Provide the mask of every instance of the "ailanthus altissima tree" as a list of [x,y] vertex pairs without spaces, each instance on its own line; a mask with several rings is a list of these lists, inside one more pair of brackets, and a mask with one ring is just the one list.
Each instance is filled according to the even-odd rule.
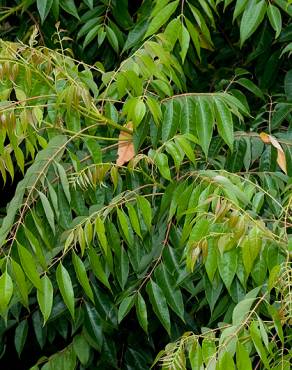
[[22,369],[63,370],[84,369],[140,369],[161,368],[170,370],[197,369],[290,369],[292,338],[292,265],[292,75],[291,62],[292,42],[292,1],[242,0],[148,0],[133,2],[125,0],[5,0],[0,2],[0,180],[2,186],[0,216],[0,365]]

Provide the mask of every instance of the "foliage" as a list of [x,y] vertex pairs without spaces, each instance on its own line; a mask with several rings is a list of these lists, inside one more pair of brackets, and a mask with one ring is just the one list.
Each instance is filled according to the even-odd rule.
[[291,2],[282,0],[268,1],[146,0],[133,6],[126,1],[23,0],[11,2],[1,1],[0,82],[0,174],[5,193],[13,187],[12,199],[1,200],[0,237],[1,250],[0,265],[0,343],[1,361],[11,361],[14,346],[23,368],[40,369],[149,369],[151,365],[171,369],[290,369],[291,355],[292,216],[292,71],[289,59],[292,39]]

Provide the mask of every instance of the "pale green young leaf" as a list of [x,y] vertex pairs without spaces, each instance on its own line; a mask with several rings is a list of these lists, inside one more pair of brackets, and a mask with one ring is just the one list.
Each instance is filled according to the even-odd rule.
[[237,342],[236,353],[236,365],[238,370],[252,370],[252,365],[250,357],[247,350],[244,346],[240,341]]
[[191,345],[189,351],[189,358],[192,370],[201,370],[203,364],[202,351],[200,344],[199,345],[198,341],[194,341]]
[[263,345],[261,338],[261,334],[256,321],[252,321],[249,327],[250,334],[256,350],[260,357],[265,367],[265,369],[270,369],[269,361],[267,355],[266,351]]

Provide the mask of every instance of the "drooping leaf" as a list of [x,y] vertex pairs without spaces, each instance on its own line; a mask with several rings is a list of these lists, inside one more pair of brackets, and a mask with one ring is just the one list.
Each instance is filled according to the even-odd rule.
[[161,323],[170,335],[171,325],[166,299],[162,291],[158,285],[151,279],[150,280],[147,284],[147,285],[146,289],[151,303],[154,311]]
[[158,31],[167,21],[170,17],[175,11],[178,5],[179,2],[180,1],[176,0],[172,2],[165,6],[162,12],[160,12],[154,16],[149,25],[146,33],[144,37],[144,39],[150,36]]
[[60,262],[56,270],[56,277],[59,288],[63,299],[66,305],[67,306],[72,317],[74,319],[75,310],[74,293],[74,292],[71,279],[69,274],[65,267],[63,266],[61,262]]
[[[116,162],[117,166],[121,166],[123,165],[132,159],[135,155],[134,145],[132,139],[132,135],[125,132],[121,132],[119,136],[119,137],[118,158]],[[132,130],[133,127],[131,122],[129,122],[125,127],[131,130]]]
[[6,271],[1,275],[0,280],[0,289],[1,293],[0,298],[0,309],[1,313],[4,313],[8,307],[8,305],[12,296],[13,292],[13,283],[11,278],[7,271]]
[[37,299],[43,316],[44,322],[44,326],[47,321],[51,313],[52,308],[53,304],[53,287],[51,281],[47,275],[45,275],[41,278],[42,290],[38,289],[37,292]]
[[245,9],[241,20],[240,29],[240,41],[241,47],[247,39],[254,33],[259,26],[263,20],[267,7],[265,0],[262,0],[258,2],[256,0],[252,0]]

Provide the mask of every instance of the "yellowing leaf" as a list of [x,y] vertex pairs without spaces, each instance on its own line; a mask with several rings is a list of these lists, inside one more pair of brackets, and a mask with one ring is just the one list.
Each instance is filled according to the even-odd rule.
[[[121,132],[119,136],[118,155],[118,157],[116,163],[119,167],[131,160],[135,155],[134,146],[132,138],[132,134],[130,134],[126,132]],[[131,130],[133,129],[133,125],[132,122],[128,122],[125,127]]]
[[274,137],[263,132],[261,132],[260,135],[259,135],[262,141],[267,144],[270,144],[277,149],[277,162],[279,166],[285,174],[287,174],[286,157],[284,152],[280,144],[275,137]]

